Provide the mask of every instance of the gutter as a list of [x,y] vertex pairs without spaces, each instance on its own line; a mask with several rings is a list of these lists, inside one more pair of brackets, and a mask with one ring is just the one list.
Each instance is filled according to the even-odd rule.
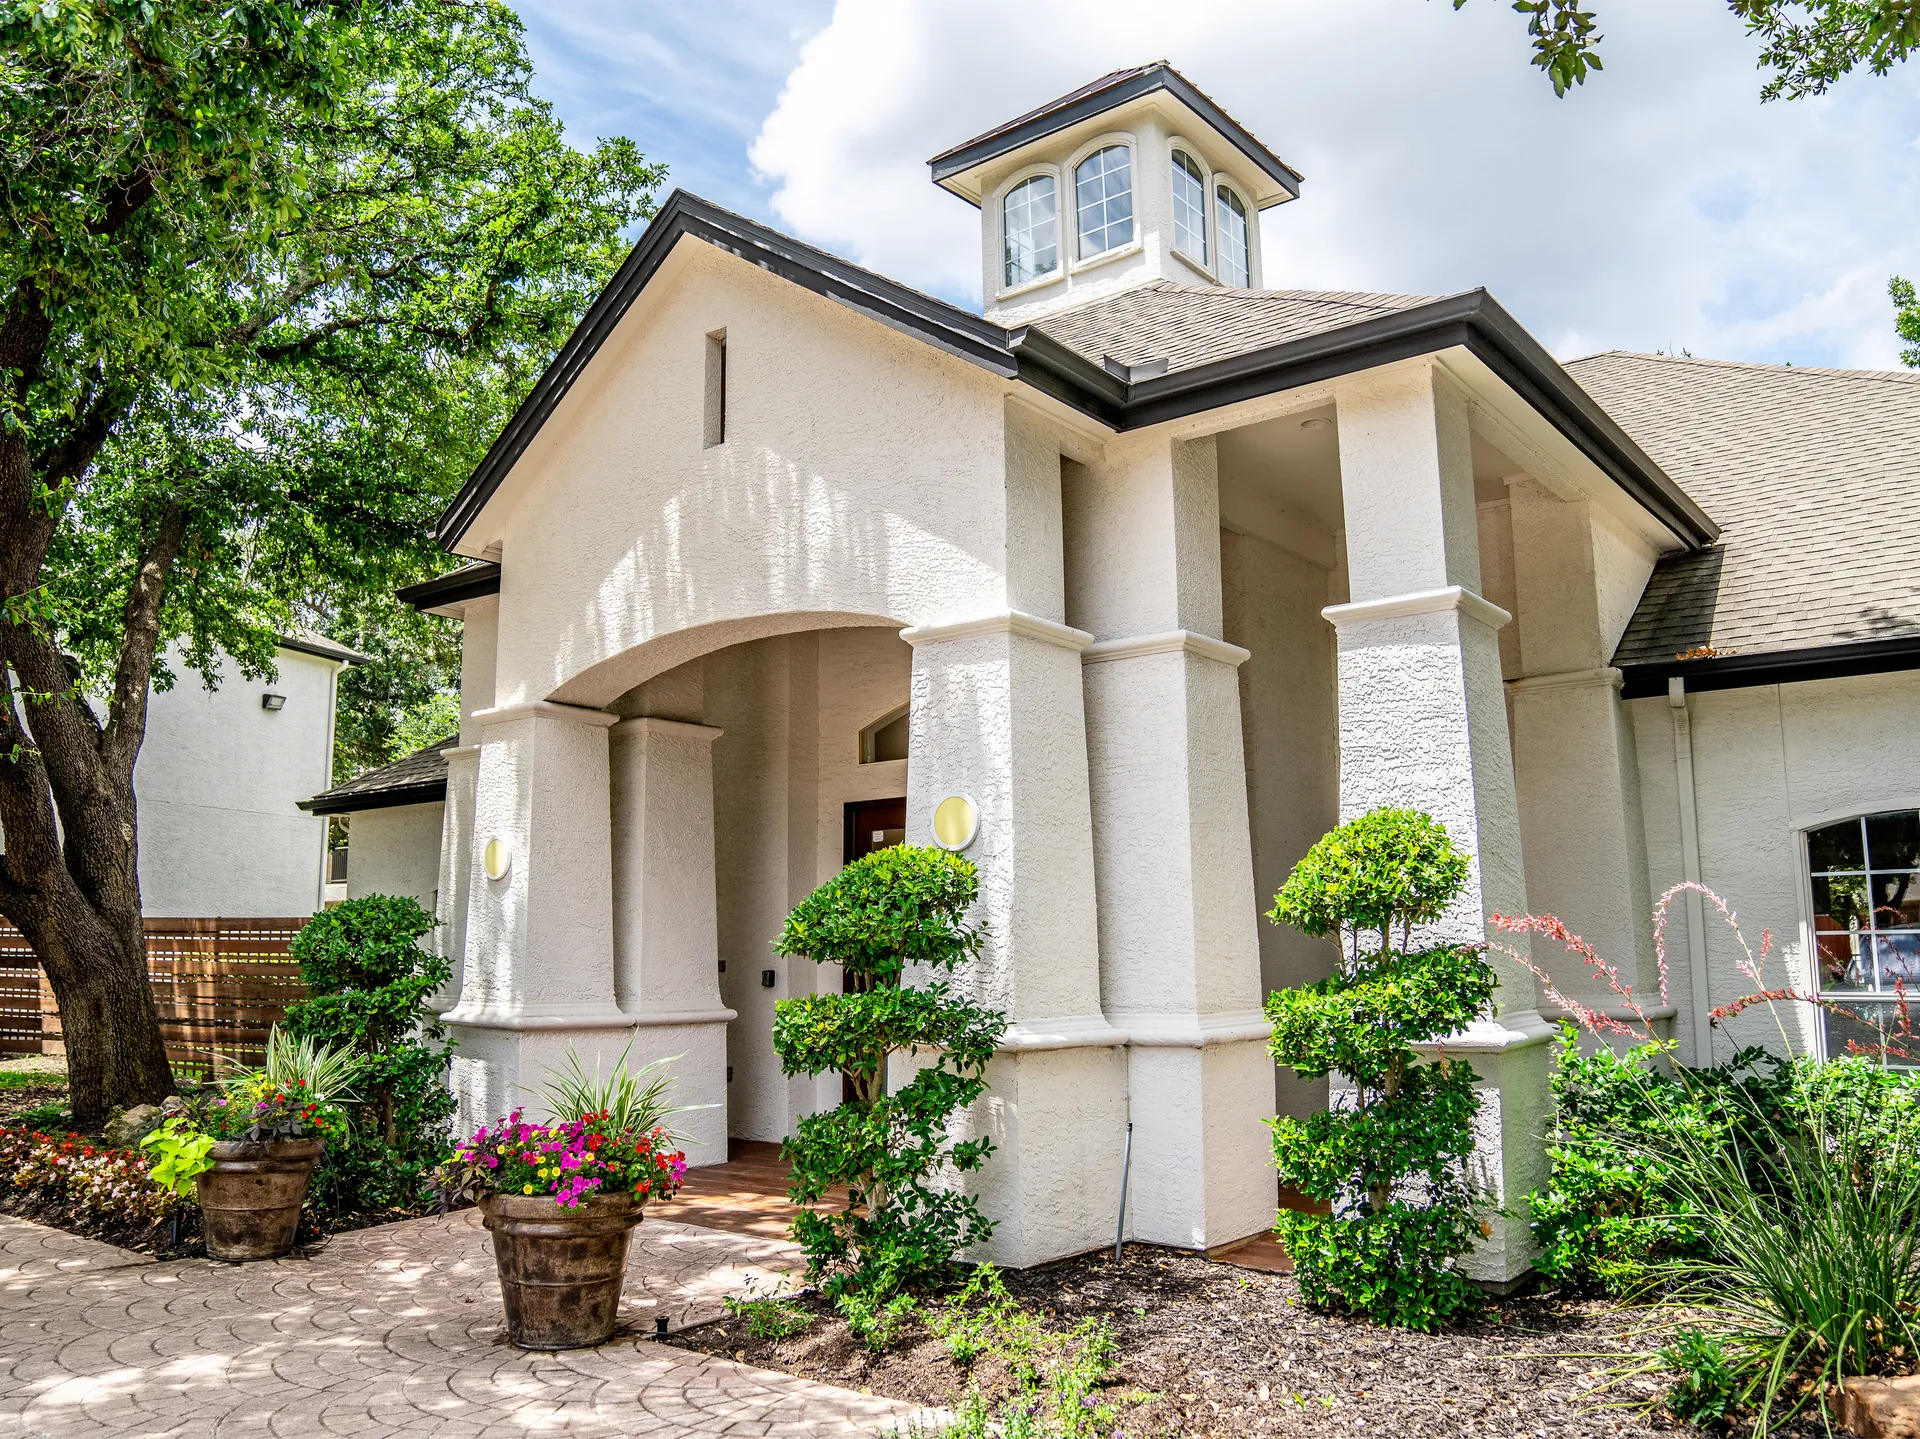
[[1668,693],[1676,680],[1693,692],[1762,686],[1920,669],[1920,634],[1884,639],[1692,659],[1676,659],[1635,663],[1615,663],[1623,673],[1622,699],[1646,698]]

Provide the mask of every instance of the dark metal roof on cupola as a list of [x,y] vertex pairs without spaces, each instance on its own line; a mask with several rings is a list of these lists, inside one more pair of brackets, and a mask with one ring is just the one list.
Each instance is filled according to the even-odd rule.
[[1117,108],[1156,91],[1164,91],[1200,118],[1276,185],[1277,190],[1262,202],[1262,207],[1298,197],[1303,177],[1165,61],[1115,71],[931,158],[928,162],[934,182],[977,205],[978,199],[954,179],[1008,153]]

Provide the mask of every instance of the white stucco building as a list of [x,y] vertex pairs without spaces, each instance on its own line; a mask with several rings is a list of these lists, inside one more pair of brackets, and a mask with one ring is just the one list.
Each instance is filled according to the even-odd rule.
[[[1492,912],[1554,911],[1601,947],[1657,1008],[1652,897],[1695,873],[1776,938],[1774,982],[1837,983],[1884,984],[1904,965],[1916,909],[1920,583],[1913,570],[1920,380],[1610,354],[1561,366],[1482,290],[1437,298],[1287,290],[1284,255],[1262,255],[1259,212],[1297,197],[1301,178],[1175,71],[1159,65],[1114,74],[934,159],[933,180],[980,210],[986,314],[966,313],[682,193],[674,193],[448,511],[439,533],[469,564],[408,597],[466,622],[459,742],[415,760],[414,790],[389,801],[398,888],[434,897],[459,978],[448,1001],[464,1120],[488,1120],[534,1089],[566,1050],[682,1054],[700,1161],[721,1159],[727,1137],[778,1140],[839,1085],[782,1079],[768,1038],[774,1001],[836,978],[770,953],[784,912],[851,855],[896,837],[924,843],[943,797],[971,799],[989,945],[971,983],[1012,1022],[975,1123],[999,1144],[981,1182],[997,1260],[1026,1264],[1110,1241],[1123,1135],[1134,1124],[1132,1234],[1139,1239],[1211,1248],[1267,1228],[1276,1201],[1264,1117],[1327,1102],[1266,1057],[1263,994],[1326,974],[1333,952],[1258,918],[1294,861],[1337,821],[1385,802],[1427,808],[1475,858],[1469,892],[1440,929],[1477,940]],[[1486,1081],[1484,1173],[1515,1197],[1539,1178],[1552,1008],[1530,971],[1501,958],[1498,1011],[1450,1043]],[[1749,990],[1727,937],[1680,909],[1671,935],[1673,1032],[1698,1057],[1708,1008]],[[1473,1263],[1486,1280],[1512,1279],[1530,1262],[1523,1223],[1503,1219]],[[1563,989],[1608,1006],[1614,998],[1555,953],[1536,953]]]
[[296,806],[330,778],[338,674],[361,655],[318,634],[303,630],[279,641],[273,680],[248,680],[227,657],[221,682],[211,690],[175,656],[176,684],[152,695],[134,782],[138,801],[140,886],[144,913],[151,917],[292,917],[310,914],[321,906],[326,856],[326,823]]

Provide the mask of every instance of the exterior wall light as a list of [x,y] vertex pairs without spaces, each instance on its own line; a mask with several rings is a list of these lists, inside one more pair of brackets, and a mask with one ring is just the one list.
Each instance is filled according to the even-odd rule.
[[261,705],[264,710],[276,712],[282,710],[286,702],[286,697],[280,693],[266,692],[261,695]]
[[499,880],[505,877],[510,870],[512,859],[510,844],[504,839],[496,837],[489,840],[483,849],[483,864],[486,875],[491,880]]
[[935,844],[946,850],[957,852],[965,849],[974,841],[978,826],[978,810],[971,798],[963,795],[950,795],[939,802],[934,811],[931,824]]

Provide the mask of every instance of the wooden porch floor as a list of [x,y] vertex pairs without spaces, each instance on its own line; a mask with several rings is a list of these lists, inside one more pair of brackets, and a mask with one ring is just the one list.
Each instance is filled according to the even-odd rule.
[[[678,1197],[658,1211],[659,1218],[765,1238],[786,1240],[789,1223],[801,1209],[786,1199],[789,1166],[780,1159],[778,1143],[729,1140],[727,1163],[690,1168]],[[1291,1261],[1277,1239],[1269,1233],[1209,1253],[1208,1257],[1234,1266],[1280,1273],[1291,1273]],[[1283,1192],[1279,1201],[1287,1207],[1310,1208],[1307,1202]],[[844,1190],[835,1190],[830,1197],[837,1206],[845,1203]]]

